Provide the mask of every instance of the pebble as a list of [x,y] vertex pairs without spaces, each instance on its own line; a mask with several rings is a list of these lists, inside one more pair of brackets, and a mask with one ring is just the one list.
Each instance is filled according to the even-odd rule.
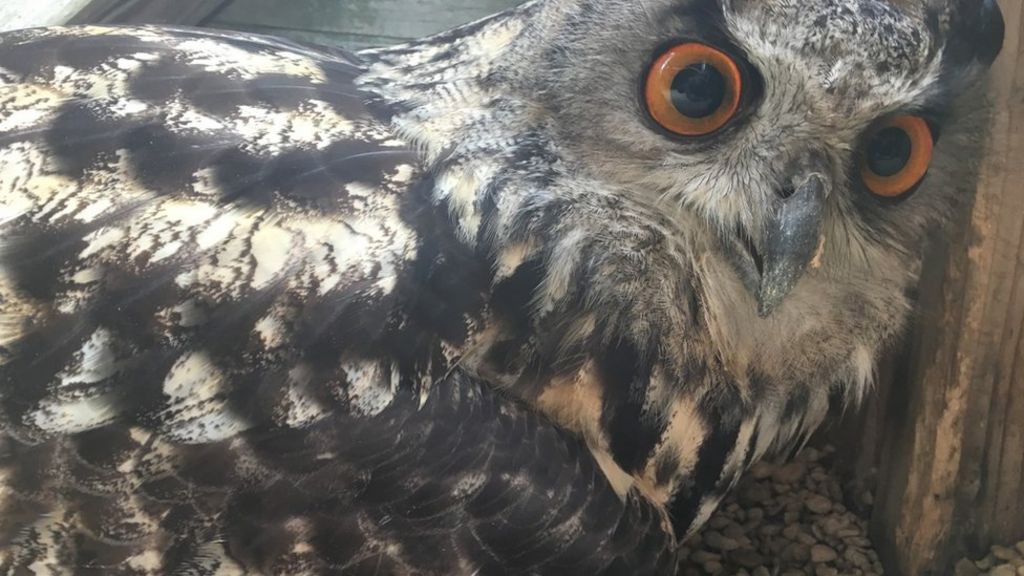
[[791,543],[784,548],[783,548],[780,554],[780,558],[788,563],[802,566],[810,560],[810,550],[807,545],[800,543]]
[[705,533],[703,537],[703,541],[708,547],[725,552],[737,549],[739,545],[735,540],[725,537],[719,532],[712,530]]
[[758,483],[753,483],[741,489],[739,493],[740,497],[740,501],[746,504],[754,504],[761,503],[769,499],[771,495],[770,489],[762,484]]
[[856,537],[849,537],[844,539],[844,543],[848,545],[855,546],[867,549],[871,546],[870,542],[867,538],[862,536]]
[[806,466],[803,462],[795,461],[778,468],[773,472],[772,477],[775,482],[786,484],[791,484],[795,483],[803,477],[806,471]]
[[805,544],[809,546],[813,546],[819,541],[815,537],[805,532],[801,532],[796,536],[798,541]]
[[990,548],[989,554],[982,558],[972,561],[966,558],[959,560],[955,566],[955,576],[1024,576],[1024,542],[1018,542],[1012,546],[994,545]]
[[[777,465],[763,462],[754,465],[733,493],[727,495],[720,508],[687,545],[692,552],[681,555],[680,574],[684,576],[718,575],[727,576],[881,576],[882,569],[866,535],[867,522],[843,504],[844,498],[863,499],[861,491],[844,496],[841,488],[843,482],[832,472],[835,450],[807,448],[788,463]],[[982,576],[976,573],[955,576]]]
[[981,572],[975,565],[974,563],[967,559],[963,558],[957,562],[954,568],[954,576],[980,576]]
[[697,563],[702,564],[713,561],[721,561],[722,555],[702,550],[699,550],[694,552],[689,556],[691,560]]
[[1014,560],[1020,558],[1016,550],[1002,546],[996,545],[991,547],[991,552],[994,557],[1005,562],[1011,562]]
[[858,568],[867,569],[871,567],[871,563],[867,555],[863,553],[856,548],[851,547],[846,549],[843,554],[843,558],[846,559],[849,563]]
[[800,453],[795,456],[794,460],[801,462],[809,462],[813,463],[819,461],[821,457],[821,453],[816,447],[805,447]]
[[794,541],[796,540],[800,532],[799,526],[795,524],[789,523],[783,528],[782,533],[783,537],[789,540]]
[[760,461],[752,466],[747,475],[755,480],[762,480],[771,476],[775,467],[769,462]]
[[738,541],[746,538],[746,532],[741,525],[730,523],[722,530],[722,534],[726,537]]
[[765,513],[762,508],[755,507],[747,510],[747,522],[759,522],[764,519]]
[[810,548],[811,561],[817,564],[827,563],[835,561],[838,557],[838,553],[832,548],[826,545],[820,544],[815,544]]
[[755,480],[762,480],[771,477],[771,472],[775,470],[775,466],[770,463],[763,460],[751,466],[750,472],[746,472],[746,476]]
[[816,524],[824,535],[832,537],[840,537],[840,531],[843,530],[843,524],[838,518],[829,516],[823,519]]
[[732,523],[730,519],[723,515],[715,515],[708,521],[707,525],[711,528],[716,530],[720,530],[724,528]]
[[810,496],[804,503],[807,509],[816,514],[827,514],[833,507],[833,503],[828,497],[816,494]]
[[766,559],[755,551],[748,548],[743,548],[732,552],[729,556],[730,560],[742,567],[747,568],[754,569],[758,567],[762,567]]
[[714,561],[709,561],[704,563],[702,567],[707,574],[714,575],[724,572],[724,567],[721,563]]

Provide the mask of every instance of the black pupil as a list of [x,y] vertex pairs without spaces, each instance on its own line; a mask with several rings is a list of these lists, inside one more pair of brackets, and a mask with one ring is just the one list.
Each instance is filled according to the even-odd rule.
[[678,73],[673,80],[671,88],[671,94],[673,105],[684,116],[697,119],[704,118],[712,115],[721,107],[726,95],[726,81],[721,72],[711,64],[701,62],[689,65]]
[[871,171],[879,176],[886,177],[894,176],[902,171],[910,160],[912,149],[912,139],[903,129],[896,127],[888,127],[878,132],[871,140],[867,148],[867,164]]

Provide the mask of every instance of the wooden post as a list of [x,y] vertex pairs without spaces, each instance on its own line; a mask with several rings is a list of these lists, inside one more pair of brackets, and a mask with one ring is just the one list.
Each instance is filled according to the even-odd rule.
[[1024,45],[1021,38],[1024,27],[1023,0],[1000,0],[1007,26],[1004,50],[992,72],[992,97],[995,107],[986,155],[979,168],[975,203],[963,227],[950,241],[938,247],[931,260],[945,264],[930,267],[922,283],[922,311],[889,392],[879,483],[872,526],[875,540],[891,571],[908,576],[953,574],[952,563],[963,554],[981,555],[991,543],[1014,543],[1024,538],[1024,277]]

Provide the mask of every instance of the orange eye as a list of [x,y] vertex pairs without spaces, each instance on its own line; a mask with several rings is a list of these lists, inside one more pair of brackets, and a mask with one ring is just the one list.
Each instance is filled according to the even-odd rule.
[[900,196],[910,191],[923,179],[930,165],[934,143],[933,135],[927,121],[917,116],[904,115],[891,118],[873,131],[861,153],[860,169],[864,184],[875,195],[891,198]]
[[646,105],[653,119],[664,128],[674,133],[685,136],[702,136],[710,134],[723,127],[735,116],[740,104],[742,89],[742,78],[739,67],[733,58],[721,51],[705,44],[693,42],[678,45],[668,50],[657,59],[650,70],[646,81],[645,92]]

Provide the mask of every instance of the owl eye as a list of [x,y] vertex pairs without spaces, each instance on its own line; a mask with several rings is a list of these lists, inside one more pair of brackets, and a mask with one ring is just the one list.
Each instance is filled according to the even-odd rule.
[[916,116],[904,115],[891,118],[871,132],[861,153],[860,169],[863,181],[868,190],[878,196],[892,198],[900,196],[912,190],[924,177],[929,167],[933,151],[934,141],[932,132],[926,120]]
[[648,74],[645,87],[646,106],[652,118],[665,129],[683,136],[702,136],[710,134],[725,126],[735,115],[739,107],[743,87],[741,72],[735,60],[724,52],[703,43],[691,42],[674,46],[661,55],[653,64]]

